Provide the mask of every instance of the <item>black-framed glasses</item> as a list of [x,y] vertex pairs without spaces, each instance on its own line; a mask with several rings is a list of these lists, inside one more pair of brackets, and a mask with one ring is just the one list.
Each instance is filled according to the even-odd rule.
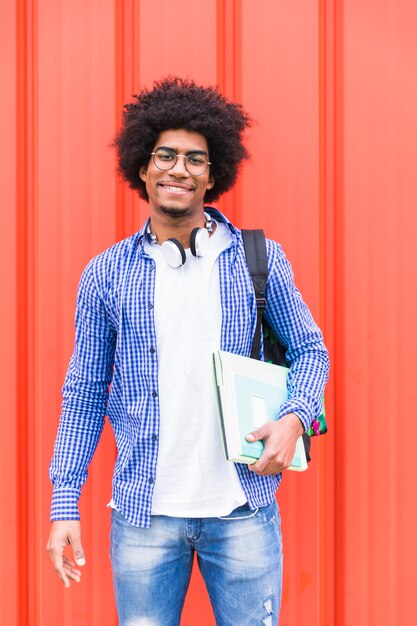
[[185,167],[189,174],[198,176],[204,174],[207,170],[211,162],[209,162],[207,157],[204,153],[197,151],[191,152],[186,155],[178,154],[175,150],[168,148],[163,147],[155,149],[157,150],[151,153],[155,166],[161,170],[169,170],[175,166],[179,157],[185,158]]

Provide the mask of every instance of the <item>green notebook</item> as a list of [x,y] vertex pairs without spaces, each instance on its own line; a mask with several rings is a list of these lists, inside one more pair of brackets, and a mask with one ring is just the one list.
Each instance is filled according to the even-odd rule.
[[[287,387],[288,368],[222,351],[213,352],[214,376],[217,391],[219,424],[226,457],[229,460],[241,463],[253,463],[261,456],[264,446],[263,441],[251,442],[246,441],[246,435],[264,424],[277,418],[281,405],[288,398]],[[288,469],[303,471],[308,468],[302,436],[297,441],[295,454],[291,465]]]

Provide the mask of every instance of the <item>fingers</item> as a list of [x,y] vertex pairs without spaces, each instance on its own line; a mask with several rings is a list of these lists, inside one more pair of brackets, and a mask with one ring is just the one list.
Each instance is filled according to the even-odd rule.
[[280,453],[273,453],[269,448],[265,448],[262,454],[258,460],[254,463],[248,466],[249,470],[261,476],[273,474],[277,474],[288,467],[284,459],[282,459]]
[[269,437],[271,430],[270,425],[268,424],[263,425],[263,426],[256,430],[251,432],[246,435],[246,439],[250,442],[258,441],[261,440],[265,440]]
[[86,561],[85,558],[84,552],[82,547],[81,542],[79,537],[75,538],[71,542],[73,555],[76,562],[78,566],[84,566]]
[[76,582],[80,582],[81,578],[81,571],[77,569],[76,568],[74,562],[71,561],[64,557],[63,562],[63,568],[67,578],[75,581]]
[[280,459],[278,455],[269,454],[264,451],[257,461],[248,466],[249,470],[253,472],[259,476],[268,476],[271,474],[278,474],[289,467],[290,463],[286,463],[285,460]]
[[281,470],[274,472],[270,471],[269,466],[273,459],[273,455],[271,452],[271,446],[269,441],[272,431],[272,423],[266,423],[258,429],[246,435],[246,439],[251,442],[263,440],[265,448],[260,458],[254,463],[247,466],[253,472],[259,475],[265,475],[271,473],[277,473]]
[[275,474],[279,473],[290,466],[293,457],[295,445],[295,441],[294,437],[289,438],[283,429],[286,429],[285,422],[281,423],[277,422],[269,422],[246,436],[247,441],[256,441],[262,439],[265,446],[263,453],[256,462],[248,466],[249,470],[261,476]]
[[68,577],[67,572],[70,573],[67,568],[64,567],[64,546],[54,546],[48,544],[47,549],[49,553],[54,569],[60,579],[63,583],[66,589],[70,587],[70,582]]
[[[50,534],[47,546],[47,550],[51,559],[54,568],[59,578],[63,583],[66,588],[70,588],[70,581],[80,582],[81,578],[81,572],[75,565],[81,566],[85,564],[85,557],[81,542],[81,536],[80,523],[77,521],[67,521],[57,521],[52,523]],[[70,545],[75,562],[69,559],[65,554],[65,549]]]

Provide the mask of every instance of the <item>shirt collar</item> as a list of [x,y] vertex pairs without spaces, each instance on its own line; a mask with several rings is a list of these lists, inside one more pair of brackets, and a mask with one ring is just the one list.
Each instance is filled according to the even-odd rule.
[[[232,236],[234,246],[236,246],[236,242],[238,231],[234,225],[228,220],[226,216],[222,214],[219,210],[209,206],[205,206],[204,209],[212,218],[218,222],[223,222],[228,226]],[[148,217],[137,234],[137,244],[139,248],[139,253],[143,255],[144,248],[143,243],[146,236],[148,226],[150,222],[150,217]]]

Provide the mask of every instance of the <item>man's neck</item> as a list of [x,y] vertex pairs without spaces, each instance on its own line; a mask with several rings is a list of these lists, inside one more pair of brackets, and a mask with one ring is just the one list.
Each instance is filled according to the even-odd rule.
[[162,213],[151,212],[150,227],[153,233],[156,237],[159,244],[170,238],[175,238],[182,244],[184,248],[189,248],[190,244],[190,234],[194,228],[205,228],[206,220],[203,209],[200,215],[180,215],[170,214],[166,212]]

